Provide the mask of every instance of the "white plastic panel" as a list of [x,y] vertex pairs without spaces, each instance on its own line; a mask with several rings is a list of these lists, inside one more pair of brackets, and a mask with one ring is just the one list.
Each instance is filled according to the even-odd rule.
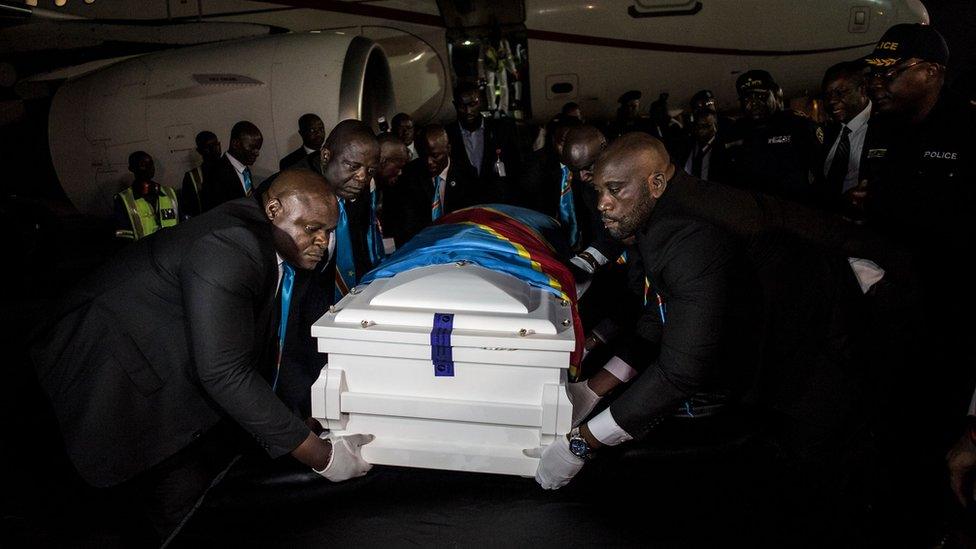
[[425,360],[404,359],[398,360],[370,356],[342,355],[329,354],[330,368],[339,368],[346,371],[345,383],[349,391],[364,393],[380,393],[438,398],[454,398],[478,401],[497,401],[541,405],[543,385],[549,383],[560,383],[561,370],[553,368],[539,368],[528,365],[512,366],[455,362],[455,375],[447,377],[434,376],[432,363],[429,358]]

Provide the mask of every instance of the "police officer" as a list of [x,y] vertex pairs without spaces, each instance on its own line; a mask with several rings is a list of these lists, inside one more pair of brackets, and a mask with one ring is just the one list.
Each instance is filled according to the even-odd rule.
[[629,90],[622,94],[617,100],[618,104],[615,120],[608,125],[607,130],[607,136],[611,139],[616,138],[623,134],[635,131],[643,131],[645,125],[640,116],[640,103],[642,96],[642,92],[638,90]]
[[136,151],[130,155],[128,161],[129,169],[134,175],[133,183],[127,188],[118,193],[115,198],[116,237],[125,240],[139,240],[163,228],[175,226],[178,221],[178,206],[175,189],[163,186],[153,181],[155,170],[152,157],[144,151]]
[[770,74],[763,70],[749,70],[737,79],[736,85],[741,106],[745,116],[734,125],[728,142],[723,144],[729,151],[731,159],[731,181],[739,186],[785,197],[802,202],[810,202],[812,195],[813,167],[821,146],[823,134],[812,121],[800,114],[783,108],[783,93]]
[[[882,132],[888,137],[888,147],[868,152],[880,161],[868,184],[866,208],[867,222],[909,250],[919,298],[911,314],[913,328],[891,335],[891,343],[913,336],[918,353],[902,360],[905,364],[885,364],[879,374],[888,384],[897,383],[891,399],[896,406],[890,454],[914,460],[903,464],[907,482],[898,477],[899,491],[914,495],[904,508],[914,521],[939,520],[923,515],[938,503],[939,475],[945,476],[939,456],[959,433],[972,392],[976,351],[972,337],[972,312],[976,306],[976,295],[970,271],[958,265],[976,246],[976,231],[972,216],[976,208],[976,108],[944,87],[949,50],[940,33],[927,25],[899,24],[889,29],[864,61],[870,67],[869,90]],[[903,412],[901,406],[910,401],[911,405]]]

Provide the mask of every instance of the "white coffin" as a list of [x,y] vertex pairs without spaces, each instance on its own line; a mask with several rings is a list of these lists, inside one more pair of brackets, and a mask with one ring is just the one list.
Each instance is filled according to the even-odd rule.
[[[336,433],[373,433],[377,438],[362,451],[367,462],[378,464],[532,476],[539,459],[526,457],[521,450],[549,444],[555,436],[570,431],[571,407],[565,389],[570,354],[575,347],[570,304],[509,275],[464,262],[415,269],[356,288],[313,325],[312,336],[318,338],[318,349],[330,356],[312,390],[312,415]],[[435,313],[454,314],[449,346],[453,359],[453,375],[435,375],[431,339]],[[445,342],[443,329],[437,341]]]

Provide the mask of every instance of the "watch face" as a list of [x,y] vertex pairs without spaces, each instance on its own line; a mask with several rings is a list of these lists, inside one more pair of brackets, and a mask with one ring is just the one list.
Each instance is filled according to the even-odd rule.
[[569,441],[569,444],[571,452],[578,457],[582,458],[586,458],[589,453],[589,448],[585,441],[581,438],[574,438]]

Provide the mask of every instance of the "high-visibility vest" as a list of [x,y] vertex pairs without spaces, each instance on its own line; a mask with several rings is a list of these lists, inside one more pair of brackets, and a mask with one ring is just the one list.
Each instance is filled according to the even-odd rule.
[[159,186],[162,193],[158,198],[157,211],[153,209],[149,202],[142,198],[136,199],[131,188],[127,188],[118,194],[124,205],[132,228],[131,234],[127,231],[117,231],[116,236],[137,240],[149,235],[163,228],[175,226],[178,222],[177,201],[175,190],[165,186]]

